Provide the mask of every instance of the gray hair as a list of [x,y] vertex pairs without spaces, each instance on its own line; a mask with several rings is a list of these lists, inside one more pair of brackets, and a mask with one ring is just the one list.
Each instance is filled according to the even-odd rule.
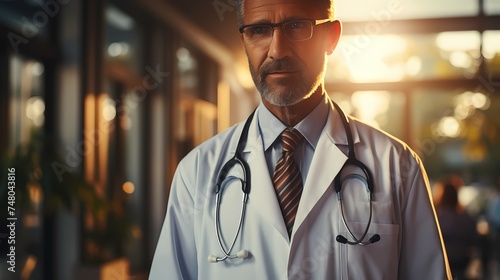
[[[320,8],[325,10],[327,12],[328,18],[333,19],[334,19],[334,0],[315,0],[320,7]],[[236,0],[237,15],[239,26],[243,25],[244,13],[244,0]]]

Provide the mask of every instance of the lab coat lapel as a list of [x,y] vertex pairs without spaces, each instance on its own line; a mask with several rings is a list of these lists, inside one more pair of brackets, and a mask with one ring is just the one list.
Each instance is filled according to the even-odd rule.
[[294,226],[294,235],[300,228],[300,226],[328,188],[332,187],[332,183],[335,177],[340,170],[348,157],[338,148],[336,144],[347,145],[347,141],[345,135],[345,131],[340,120],[337,112],[331,107],[329,113],[327,122],[321,135],[315,150],[304,187],[297,214]]
[[253,210],[260,212],[260,216],[264,223],[268,223],[274,227],[283,237],[287,242],[289,239],[288,234],[286,229],[281,211],[272,182],[266,162],[262,140],[255,116],[249,130],[247,146],[244,149],[244,154],[250,168],[251,187],[248,205]]

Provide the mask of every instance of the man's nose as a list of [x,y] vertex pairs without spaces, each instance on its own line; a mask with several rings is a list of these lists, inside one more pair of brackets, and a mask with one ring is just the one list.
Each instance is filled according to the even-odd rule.
[[290,46],[290,42],[285,37],[281,28],[274,28],[274,29],[269,49],[268,56],[269,58],[276,59],[281,59],[285,57],[289,57],[293,54],[292,53]]

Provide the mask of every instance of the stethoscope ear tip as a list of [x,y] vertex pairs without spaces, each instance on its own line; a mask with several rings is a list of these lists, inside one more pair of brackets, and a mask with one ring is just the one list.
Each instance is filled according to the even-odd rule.
[[211,263],[216,263],[218,262],[218,258],[217,257],[213,255],[209,255],[208,258],[208,262]]
[[379,234],[376,234],[372,236],[369,240],[370,243],[374,243],[379,241],[381,239]]
[[356,240],[356,242],[349,242],[345,236],[339,235],[336,236],[336,241],[343,244],[358,245],[366,245],[375,243],[379,241],[380,241],[381,238],[379,234],[374,234],[369,240],[368,242],[363,242]]
[[237,253],[237,257],[240,258],[244,259],[248,257],[249,253],[247,250],[244,249],[238,252]]
[[343,236],[341,235],[337,235],[336,240],[336,241],[340,243],[345,244],[347,243],[347,239]]

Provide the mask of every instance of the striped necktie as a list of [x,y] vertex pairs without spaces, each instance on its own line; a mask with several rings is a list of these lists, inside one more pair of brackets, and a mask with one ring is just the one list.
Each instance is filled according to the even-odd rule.
[[293,153],[295,148],[303,139],[303,137],[301,133],[295,129],[287,129],[281,134],[283,145],[283,149],[282,154],[277,163],[275,169],[273,176],[273,182],[282,213],[288,233],[289,237],[291,237],[292,230],[302,192],[303,185],[300,170],[294,159]]

